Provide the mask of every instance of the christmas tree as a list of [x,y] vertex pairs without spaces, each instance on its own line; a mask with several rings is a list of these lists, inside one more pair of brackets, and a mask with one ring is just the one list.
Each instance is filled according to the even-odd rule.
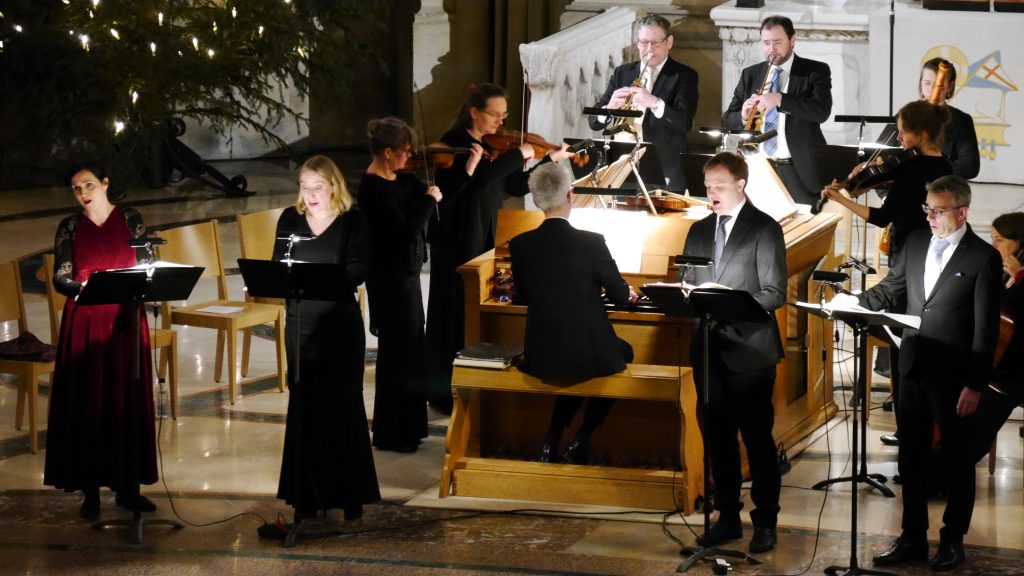
[[5,170],[56,170],[62,160],[85,157],[113,162],[119,176],[139,176],[144,172],[173,118],[189,117],[222,133],[242,127],[259,133],[266,141],[284,145],[273,131],[280,122],[307,122],[301,114],[287,105],[281,87],[292,84],[302,96],[314,95],[320,101],[341,103],[347,94],[345,74],[357,60],[375,57],[371,49],[353,39],[362,34],[380,32],[384,5],[356,0],[18,0],[4,2],[0,11],[0,125],[6,126],[0,137],[0,158]]

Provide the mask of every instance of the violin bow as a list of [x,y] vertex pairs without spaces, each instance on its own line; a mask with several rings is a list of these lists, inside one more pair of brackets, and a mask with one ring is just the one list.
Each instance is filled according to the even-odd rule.
[[[426,133],[426,122],[419,89],[414,80],[413,86],[419,110],[421,139],[422,143],[420,152],[423,158],[425,182],[428,189],[434,185],[433,179],[430,172],[429,161],[430,158],[427,152]],[[435,202],[435,218],[440,221],[438,202]]]

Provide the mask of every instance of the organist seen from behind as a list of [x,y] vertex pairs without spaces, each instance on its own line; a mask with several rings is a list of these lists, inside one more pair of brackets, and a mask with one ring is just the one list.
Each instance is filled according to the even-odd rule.
[[[611,301],[621,304],[636,300],[636,294],[622,278],[603,237],[599,234],[575,229],[568,221],[572,203],[572,174],[563,163],[550,163],[537,168],[530,176],[529,187],[535,202],[545,213],[545,220],[538,228],[515,237],[509,243],[512,271],[518,294],[528,306],[523,360],[518,367],[521,371],[545,380],[578,381],[621,372],[633,358],[631,345],[616,336],[602,302],[602,288]],[[591,434],[603,421],[614,403],[610,398],[588,398],[582,424],[562,457],[568,463],[586,463]],[[570,423],[583,401],[584,397],[559,395],[557,399],[540,457],[541,462],[559,461],[558,452],[563,429]]]

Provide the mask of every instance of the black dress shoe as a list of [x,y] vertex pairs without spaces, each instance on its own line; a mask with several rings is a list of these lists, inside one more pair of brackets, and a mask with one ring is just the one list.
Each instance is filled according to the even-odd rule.
[[777,540],[777,533],[775,528],[756,527],[749,544],[749,551],[752,553],[761,553],[770,551],[776,546]]
[[896,539],[889,550],[873,557],[874,564],[882,566],[887,565],[895,565],[910,562],[926,560],[928,555],[928,545],[926,540],[922,539],[912,539],[902,535]]
[[705,535],[697,536],[697,544],[703,547],[710,547],[715,546],[723,542],[742,538],[742,526],[738,521],[732,522],[719,519],[713,524]]
[[899,446],[899,440],[896,434],[891,435],[883,435],[879,438],[882,444],[888,446]]
[[[137,495],[138,503],[138,507],[141,512],[152,512],[157,509],[156,505],[148,498],[140,494],[141,495]],[[135,509],[134,503],[129,497],[118,494],[115,500],[116,504],[120,507],[133,510]]]
[[86,496],[86,497],[81,506],[79,512],[81,517],[87,519],[94,519],[100,516],[100,500],[97,494],[94,496]]
[[556,442],[546,441],[543,445],[540,452],[539,461],[545,463],[556,463],[560,461],[560,458],[557,453],[558,449],[558,443]]
[[577,438],[570,443],[562,457],[565,462],[572,464],[583,464],[587,462],[589,453],[589,440]]
[[961,564],[965,561],[965,551],[962,543],[958,543],[948,544],[940,542],[937,552],[930,564],[931,571],[936,572],[943,572],[952,570]]

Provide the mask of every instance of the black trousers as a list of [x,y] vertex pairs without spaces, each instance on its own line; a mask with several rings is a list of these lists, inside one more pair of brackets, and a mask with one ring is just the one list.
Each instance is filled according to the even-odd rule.
[[[559,395],[556,399],[549,429],[549,433],[560,433],[569,425],[582,404],[587,399],[587,406],[585,410],[581,430],[588,434],[603,423],[615,400],[610,398]],[[634,353],[631,345],[620,337],[619,341],[624,359],[627,364],[633,361]]]
[[[775,443],[772,432],[774,423],[773,391],[775,378],[775,367],[736,373],[727,369],[718,355],[711,353],[709,365],[709,411],[703,416],[703,432],[708,435],[708,451],[713,465],[712,474],[715,484],[715,506],[720,512],[720,520],[739,523],[740,494],[742,475],[737,434],[741,435],[746,448],[752,483],[750,495],[755,507],[750,514],[755,527],[776,528],[781,483]],[[703,362],[695,362],[694,373],[699,405],[703,407]]]
[[928,526],[928,465],[933,438],[933,427],[937,423],[941,438],[939,448],[941,461],[945,463],[944,470],[947,500],[940,536],[942,543],[961,543],[969,527],[975,501],[975,453],[970,446],[971,433],[968,419],[957,416],[956,406],[963,387],[954,383],[939,381],[920,381],[903,374],[900,385],[900,402],[898,408],[900,435],[898,466],[902,480],[903,494],[902,530],[912,538],[926,538]]

